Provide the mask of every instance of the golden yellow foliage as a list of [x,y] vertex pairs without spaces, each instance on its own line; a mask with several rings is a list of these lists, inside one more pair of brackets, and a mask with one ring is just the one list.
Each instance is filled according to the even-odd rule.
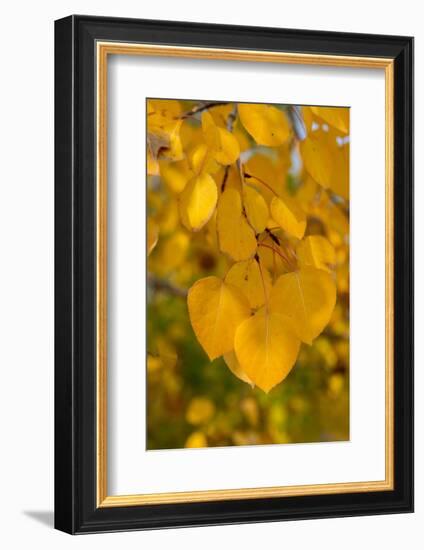
[[203,227],[208,221],[212,215],[216,206],[218,195],[217,188],[214,179],[207,173],[203,173],[189,181],[179,197],[180,212],[182,222],[187,229],[193,231],[197,231]]
[[311,106],[310,108],[313,113],[322,119],[327,123],[343,133],[344,135],[349,133],[349,108],[322,107],[317,107]]
[[165,185],[173,192],[177,194],[182,192],[187,183],[193,174],[186,159],[176,162],[168,162],[163,160],[159,161],[159,168],[160,176]]
[[303,342],[310,344],[322,331],[330,320],[336,301],[336,285],[331,275],[319,269],[306,266],[297,271],[290,272],[279,277],[272,290],[271,299],[271,305],[272,311],[286,316],[290,321],[294,331]]
[[295,363],[298,354],[300,343],[284,316],[277,313],[271,313],[263,308],[253,316],[241,323],[236,332],[234,344],[236,355],[242,370],[255,385],[267,392],[286,377]]
[[248,301],[239,289],[235,286],[227,283],[216,277],[208,277],[198,280],[190,289],[188,295],[188,306],[191,323],[199,341],[211,360],[232,350],[234,346],[234,336],[237,328],[241,322],[249,316],[250,312]]
[[244,372],[241,367],[234,351],[232,351],[223,355],[224,360],[226,364],[232,373],[240,379],[253,387],[254,385],[249,378]]
[[251,308],[256,309],[262,306],[265,302],[271,291],[272,285],[271,277],[266,267],[259,267],[259,263],[254,259],[250,259],[243,261],[234,263],[227,273],[225,279],[227,283],[230,283],[239,288],[247,298]]
[[224,128],[217,126],[211,114],[205,111],[202,116],[202,126],[206,143],[213,155],[216,161],[224,165],[229,165],[234,163],[238,159],[240,152],[238,141],[231,132]]
[[148,133],[147,140],[148,150],[154,160],[161,157],[174,161],[182,159],[184,155],[180,135],[180,131],[183,120],[178,117],[181,113],[181,107],[179,102],[171,100],[148,100],[147,114],[148,120]]
[[333,269],[336,262],[336,254],[334,248],[325,237],[318,235],[313,235],[305,238],[298,246],[296,252],[300,265],[307,266],[312,266],[325,271],[330,272],[332,267]]
[[[287,378],[295,364],[318,357],[329,371],[348,362],[348,349],[340,343],[336,349],[329,334],[345,339],[348,332],[349,250],[349,108],[300,107],[294,112],[292,106],[227,102],[213,103],[184,100],[147,100],[147,246],[149,279],[162,311],[167,311],[167,292],[184,304],[184,314],[197,348],[203,348],[210,360],[221,357],[237,380],[267,392]],[[202,426],[192,433],[187,428],[182,437],[186,447],[208,446],[210,440],[218,440],[222,430],[217,400],[191,394],[183,411],[190,428]],[[174,374],[179,364],[177,354],[160,352],[154,334],[155,346],[148,349],[148,370],[150,376],[163,376],[170,408],[180,385]],[[259,426],[257,402],[246,399],[240,409],[251,426]],[[328,380],[326,392],[330,395],[346,395],[345,374]],[[275,426],[259,441],[266,442],[269,437],[282,442],[291,440],[285,425]],[[182,340],[186,332],[180,318],[178,329],[166,318],[157,325]],[[257,441],[245,426],[231,437],[239,441]],[[293,122],[295,115],[307,136],[299,136]],[[245,386],[247,392],[258,391]]]
[[271,105],[251,104],[239,104],[238,109],[241,122],[258,144],[272,147],[281,145],[287,141],[290,136],[290,127],[287,119],[283,112],[277,108]]
[[236,261],[244,260],[252,257],[256,250],[257,244],[255,233],[243,213],[240,193],[233,188],[226,188],[219,199],[217,214],[217,229],[220,249]]
[[301,207],[293,200],[288,197],[282,198],[275,196],[271,202],[271,214],[273,219],[279,226],[289,234],[300,240],[304,235],[306,227],[306,216]]
[[264,231],[269,219],[269,212],[267,204],[262,195],[255,189],[245,185],[243,191],[243,201],[247,219],[250,224],[257,233],[260,233]]

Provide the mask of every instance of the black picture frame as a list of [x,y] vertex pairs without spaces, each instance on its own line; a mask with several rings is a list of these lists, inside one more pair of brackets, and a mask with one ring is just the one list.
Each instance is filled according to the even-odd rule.
[[[413,39],[409,37],[371,35],[284,29],[234,26],[82,16],[73,15],[55,22],[55,528],[72,534],[139,529],[241,523],[409,512],[413,511]],[[394,412],[394,491],[384,491],[206,502],[98,508],[96,504],[96,165],[95,43],[99,40],[226,48],[368,57],[386,57],[394,60]]]

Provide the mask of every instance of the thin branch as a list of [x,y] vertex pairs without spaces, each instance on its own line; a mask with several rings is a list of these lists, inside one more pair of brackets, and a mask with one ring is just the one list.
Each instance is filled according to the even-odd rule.
[[221,190],[222,192],[226,189],[225,188],[229,173],[230,165],[226,165],[224,172],[223,179],[221,185]]
[[[272,233],[272,229],[266,228],[265,229],[266,233],[268,234],[272,241],[273,239],[274,243],[278,245],[279,247],[281,244],[280,239],[275,235]],[[276,228],[279,229],[281,228]]]
[[149,273],[148,280],[148,284],[152,287],[154,291],[168,293],[177,296],[185,298],[187,297],[188,292],[186,289],[179,287],[175,285],[169,281],[150,274]]
[[189,111],[181,115],[179,118],[183,119],[188,118],[194,115],[210,108],[220,106],[227,105],[231,102],[209,102],[207,103],[201,104],[194,107]]
[[235,121],[237,117],[237,105],[235,104],[231,112],[228,116],[227,121],[227,130],[231,132],[232,132]]
[[265,301],[265,306],[267,313],[269,309],[269,302],[268,295],[265,283],[263,271],[261,263],[258,255],[256,254],[255,258],[258,264],[261,278],[262,282],[263,289]]
[[295,106],[290,106],[287,110],[288,117],[289,119],[295,136],[298,141],[303,141],[306,137],[307,134],[306,127],[303,117],[299,109]]

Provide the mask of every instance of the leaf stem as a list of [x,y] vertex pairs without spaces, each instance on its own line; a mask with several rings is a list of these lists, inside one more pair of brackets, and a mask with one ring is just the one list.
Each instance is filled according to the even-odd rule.
[[286,256],[279,250],[270,245],[266,244],[261,242],[262,243],[258,243],[258,246],[267,248],[278,254],[286,264],[289,267],[291,267],[291,263],[287,256]]
[[255,258],[258,264],[259,269],[261,277],[264,294],[265,302],[265,306],[267,313],[269,310],[269,301],[263,274],[262,266],[258,255],[256,255]]
[[250,179],[254,179],[261,183],[263,185],[276,196],[278,196],[277,192],[268,184],[264,181],[256,176],[246,173],[244,173],[244,178]]
[[225,189],[225,188],[229,173],[230,165],[227,165],[225,168],[225,169],[222,182],[221,185],[221,191],[222,193]]

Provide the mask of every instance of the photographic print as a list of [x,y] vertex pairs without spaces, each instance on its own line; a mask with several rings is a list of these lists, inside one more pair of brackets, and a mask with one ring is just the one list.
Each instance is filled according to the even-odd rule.
[[147,449],[167,449],[334,441],[349,440],[349,108],[163,99],[148,99],[147,104],[147,285]]

